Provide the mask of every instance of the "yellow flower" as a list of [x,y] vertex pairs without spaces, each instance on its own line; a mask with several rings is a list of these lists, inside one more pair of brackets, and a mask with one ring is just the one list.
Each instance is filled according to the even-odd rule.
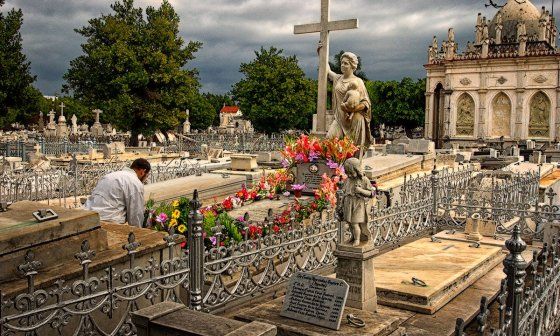
[[178,207],[179,205],[179,201],[177,200],[174,201],[170,204],[174,207]]
[[169,224],[171,227],[176,226],[178,222],[177,223],[177,219],[174,218],[170,220]]
[[186,226],[184,224],[180,224],[182,225],[179,225],[177,229],[179,233],[184,233],[186,230]]
[[179,218],[181,214],[182,213],[178,210],[174,210],[174,212],[172,214],[172,218],[175,219]]

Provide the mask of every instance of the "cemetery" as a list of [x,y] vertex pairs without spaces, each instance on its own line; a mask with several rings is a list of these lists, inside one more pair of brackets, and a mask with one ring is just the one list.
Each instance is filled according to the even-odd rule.
[[[361,28],[357,19],[331,20],[331,0],[320,0],[320,21],[290,26],[291,42],[319,32],[317,80],[307,80],[303,71],[290,72],[297,58],[283,58],[278,48],[255,50],[256,61],[240,65],[244,78],[232,86],[231,95],[199,94],[197,71],[182,69],[200,46],[178,35],[178,15],[169,2],[146,9],[144,23],[131,29],[118,19],[137,10],[131,0],[110,6],[114,12],[92,20],[76,32],[88,38],[81,56],[72,61],[64,78],[73,95],[49,100],[50,112],[16,110],[10,106],[0,118],[0,336],[119,335],[157,336],[172,335],[230,336],[325,335],[412,336],[552,336],[560,334],[560,113],[557,105],[559,57],[554,9],[537,9],[530,0],[482,1],[494,11],[492,20],[477,14],[475,36],[462,54],[453,27],[440,47],[435,36],[428,50],[427,75],[420,92],[422,120],[415,123],[394,116],[402,111],[381,112],[384,96],[379,83],[369,80],[358,66],[368,55],[341,50],[332,63],[331,39],[344,29],[349,36]],[[133,67],[93,95],[97,79],[80,77],[90,60],[101,78],[121,71],[121,64],[96,59],[111,43],[97,49],[93,24],[107,29],[117,21],[129,33],[146,30],[146,34],[168,48],[178,42],[178,57],[165,54],[150,40],[153,56],[144,70],[150,84],[136,97],[132,90],[110,97],[116,82],[125,87],[141,84],[123,79],[134,71]],[[285,87],[300,75],[302,86],[283,95],[268,80],[276,75]],[[250,77],[274,63],[281,64],[279,73]],[[169,56],[155,75],[146,70]],[[0,67],[0,104],[8,104],[4,97]],[[120,48],[131,47],[131,40],[119,40]],[[250,104],[260,99],[265,95],[265,107]],[[298,99],[306,95],[312,102],[306,106]],[[0,13],[0,33],[6,15],[17,15]],[[21,114],[6,123],[11,111]]]

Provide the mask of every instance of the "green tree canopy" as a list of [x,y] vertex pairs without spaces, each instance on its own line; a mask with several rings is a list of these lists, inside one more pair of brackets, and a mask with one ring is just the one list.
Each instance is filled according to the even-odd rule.
[[221,94],[205,93],[203,95],[206,100],[211,104],[214,112],[215,117],[213,121],[214,126],[219,124],[219,115],[221,108],[225,105],[231,106],[235,104],[233,100],[230,95],[226,94],[220,95]]
[[369,81],[365,83],[372,102],[372,110],[373,114],[372,125],[376,126],[383,123],[389,126],[402,126],[408,131],[416,127],[421,126],[424,120],[425,106],[425,79],[414,80],[407,77],[399,81]]
[[[21,9],[12,9],[5,14],[0,11],[0,128],[6,128],[11,122],[17,121],[27,123],[34,113],[38,113],[39,102],[42,97],[41,93],[31,85],[35,80],[35,76],[31,75],[30,70],[30,64],[22,50],[22,37],[20,32],[23,22],[23,14]],[[0,8],[4,4],[4,0],[0,0]]]
[[234,85],[232,91],[243,113],[252,123],[256,130],[270,133],[286,129],[309,129],[313,114],[316,108],[316,98],[317,90],[315,82],[305,77],[303,70],[299,66],[296,56],[282,56],[282,50],[271,47],[267,50],[261,47],[260,51],[255,51],[256,58],[252,62],[241,64],[240,71],[245,77]]
[[150,6],[143,12],[142,8],[135,8],[133,0],[121,0],[111,5],[112,13],[89,20],[88,25],[75,31],[87,39],[82,48],[84,54],[71,61],[70,68],[64,77],[67,82],[64,89],[83,101],[86,105],[104,110],[103,119],[124,130],[132,130],[134,143],[138,132],[148,136],[158,129],[165,130],[174,128],[182,122],[185,109],[190,109],[194,127],[200,127],[211,123],[208,118],[199,118],[202,123],[198,123],[197,115],[209,113],[210,105],[201,101],[199,91],[200,85],[196,69],[188,70],[184,68],[201,47],[202,43],[192,41],[186,44],[179,34],[179,17],[170,3],[166,0],[157,8]]

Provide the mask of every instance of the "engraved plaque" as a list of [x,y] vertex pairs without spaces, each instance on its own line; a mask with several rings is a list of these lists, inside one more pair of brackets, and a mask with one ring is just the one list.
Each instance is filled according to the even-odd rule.
[[349,286],[344,280],[329,278],[308,273],[298,273],[290,279],[282,310],[280,314],[282,316],[301,321],[339,331],[344,308],[348,294]]

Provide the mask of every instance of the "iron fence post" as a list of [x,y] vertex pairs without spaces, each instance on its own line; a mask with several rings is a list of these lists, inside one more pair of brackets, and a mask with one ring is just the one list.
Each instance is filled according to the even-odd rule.
[[199,210],[201,203],[198,197],[198,192],[196,189],[193,193],[193,197],[190,203],[190,209],[188,217],[188,242],[190,271],[189,275],[190,279],[190,290],[189,305],[190,309],[199,311],[202,310],[202,289],[204,277],[204,259],[203,230],[202,226],[203,222],[203,217]]
[[437,221],[438,213],[439,191],[439,181],[438,172],[435,166],[434,167],[434,168],[431,173],[432,173],[431,177],[432,195],[432,234],[436,234],[437,232]]
[[526,249],[526,244],[521,238],[521,230],[519,225],[515,225],[512,236],[505,244],[509,252],[509,253],[503,262],[504,268],[504,272],[507,277],[507,297],[506,306],[511,315],[511,324],[510,335],[518,335],[519,331],[519,326],[521,318],[520,307],[523,296],[524,288],[524,280],[527,272],[525,271],[527,264],[522,256],[522,252]]
[[344,221],[343,206],[342,201],[343,203],[343,197],[344,193],[342,189],[342,182],[338,182],[338,189],[336,192],[336,205],[334,218],[337,222],[337,244],[344,244]]

